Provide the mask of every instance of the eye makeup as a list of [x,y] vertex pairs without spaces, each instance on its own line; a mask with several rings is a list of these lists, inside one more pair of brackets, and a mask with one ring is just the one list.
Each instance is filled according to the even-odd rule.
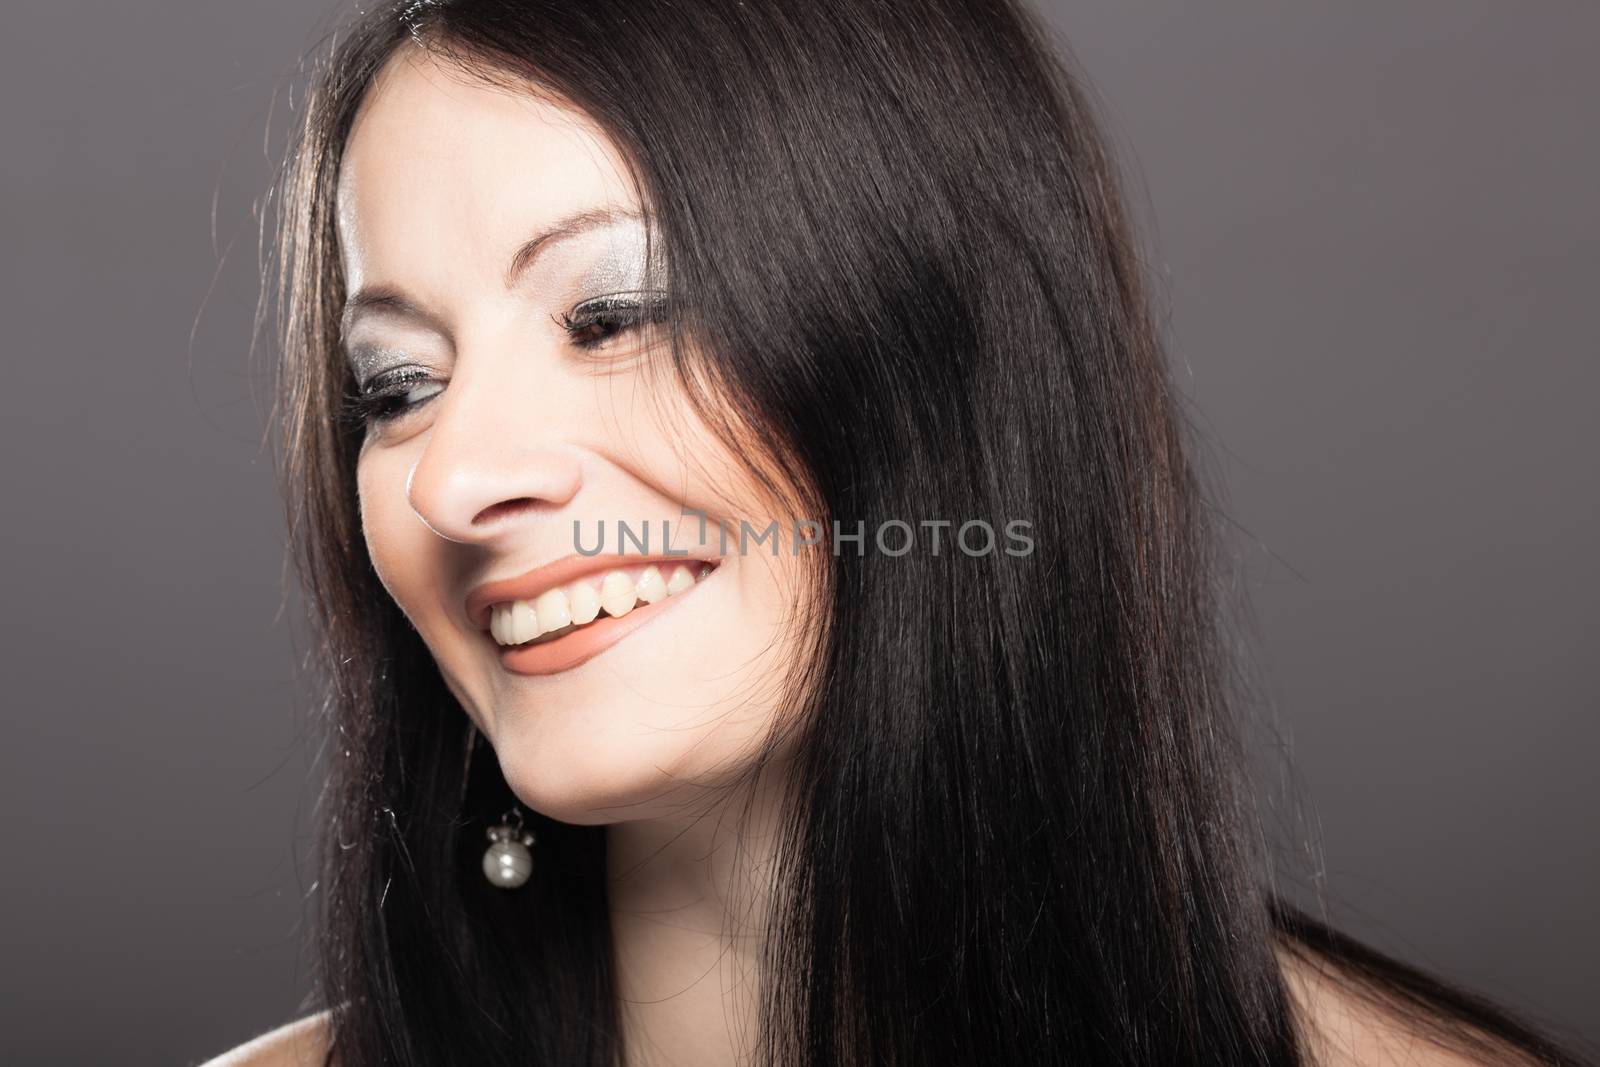
[[661,321],[664,317],[666,294],[658,289],[646,289],[654,266],[656,279],[661,278],[663,265],[657,247],[654,263],[646,264],[647,231],[638,219],[626,219],[617,224],[595,232],[594,237],[574,243],[573,252],[586,255],[587,263],[574,273],[575,281],[566,295],[573,301],[568,310],[554,317],[568,333],[575,346],[587,350],[599,348],[616,335],[633,328]]
[[[578,251],[580,245],[599,249],[598,253],[590,251],[588,266],[579,273],[574,285],[575,291],[593,295],[643,290],[647,280],[646,247],[646,231],[642,224],[634,220],[630,220],[596,231],[592,239],[574,242],[574,251]],[[654,265],[659,269],[662,265],[658,252]]]
[[[441,386],[430,377],[429,372],[420,367],[406,367],[392,373],[379,375],[365,387],[356,389],[345,396],[338,418],[342,423],[359,428],[389,421],[419,406],[438,393]],[[424,388],[433,387],[419,398],[414,395],[418,386]]]
[[401,365],[411,357],[405,352],[388,346],[358,343],[346,347],[346,358],[358,391],[365,391],[376,376],[386,370]]
[[[608,227],[587,240],[575,240],[540,264],[543,283],[530,291],[532,303],[565,307],[549,317],[564,330],[571,347],[588,353],[606,348],[612,340],[631,330],[664,320],[666,293],[642,288],[649,274],[645,260],[645,230],[635,223]],[[346,356],[356,385],[344,399],[341,420],[359,426],[388,422],[422,405],[444,388],[434,371],[403,346],[359,341],[347,345]],[[423,342],[430,349],[437,341]],[[563,275],[572,281],[562,285]]]
[[666,306],[665,293],[640,291],[636,292],[620,292],[584,301],[568,313],[560,314],[558,321],[572,339],[573,344],[586,350],[598,348],[614,336],[634,327],[657,323],[664,319]]

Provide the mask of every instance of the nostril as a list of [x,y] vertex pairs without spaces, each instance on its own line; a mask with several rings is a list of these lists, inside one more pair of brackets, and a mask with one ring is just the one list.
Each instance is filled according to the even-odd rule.
[[530,497],[522,497],[499,502],[483,509],[472,520],[472,526],[487,525],[541,506],[540,502]]

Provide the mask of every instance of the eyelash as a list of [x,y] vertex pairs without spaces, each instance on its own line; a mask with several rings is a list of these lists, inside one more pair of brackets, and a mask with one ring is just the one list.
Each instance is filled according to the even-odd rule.
[[[649,323],[658,323],[664,318],[665,300],[658,294],[650,294],[645,302],[629,298],[639,294],[617,293],[591,299],[576,306],[574,315],[562,313],[555,317],[557,322],[573,339],[573,344],[582,349],[595,349],[623,331]],[[600,337],[578,338],[580,332],[591,326],[607,325],[611,328]]]
[[[659,322],[663,319],[664,301],[658,296],[644,302],[624,298],[625,294],[614,294],[589,300],[577,305],[572,315],[564,312],[552,317],[568,334],[573,346],[593,351],[620,334],[645,324]],[[359,429],[391,421],[427,402],[437,393],[415,402],[406,402],[403,395],[417,383],[430,381],[427,371],[413,367],[374,377],[364,389],[345,394],[339,418],[342,423]],[[604,331],[598,336],[579,337],[583,331],[599,326]]]
[[358,429],[371,425],[388,422],[426,401],[404,402],[404,392],[416,383],[430,381],[427,371],[413,367],[374,377],[364,390],[352,391],[345,395],[339,417],[342,424]]

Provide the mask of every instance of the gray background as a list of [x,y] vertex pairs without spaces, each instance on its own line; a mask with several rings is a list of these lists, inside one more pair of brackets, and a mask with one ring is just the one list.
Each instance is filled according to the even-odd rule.
[[[1268,791],[1294,885],[1327,887],[1347,928],[1572,1030],[1598,1039],[1600,848],[1596,842],[1594,623],[1597,523],[1595,306],[1600,238],[1598,8],[1590,3],[1122,4],[1107,1],[1049,7],[1105,101],[1113,136],[1130,164],[1181,385],[1212,441],[1258,622],[1258,667],[1296,768]],[[6,741],[0,750],[4,1060],[28,1063],[193,1063],[289,1017],[303,992],[303,853],[311,799],[295,594],[280,592],[282,525],[261,437],[270,350],[248,358],[258,259],[251,210],[279,150],[296,62],[334,8],[326,3],[55,2],[8,6],[0,66],[3,160],[4,502]],[[1298,794],[1313,806],[1303,824],[1285,802]],[[1320,834],[1320,851],[1292,845],[1307,830]]]

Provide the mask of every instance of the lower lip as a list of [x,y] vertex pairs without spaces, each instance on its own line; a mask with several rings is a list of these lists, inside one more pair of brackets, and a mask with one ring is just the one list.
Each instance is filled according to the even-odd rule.
[[642,626],[657,618],[671,606],[692,594],[715,574],[714,569],[711,574],[697,581],[695,586],[651,604],[639,604],[621,618],[600,618],[565,636],[537,644],[513,646],[497,646],[501,665],[510,672],[521,675],[538,676],[560,673],[581,665],[613,646]]

